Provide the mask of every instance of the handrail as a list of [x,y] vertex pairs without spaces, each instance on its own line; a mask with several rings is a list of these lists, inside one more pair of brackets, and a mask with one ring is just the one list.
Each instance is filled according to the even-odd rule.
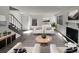
[[58,32],[66,38],[70,40],[72,42],[78,46],[78,44],[67,36],[63,34],[59,31],[56,29],[57,33]]
[[13,14],[9,14],[12,16],[14,17],[12,18],[15,18],[18,23],[22,26],[21,22],[19,21],[18,20]]

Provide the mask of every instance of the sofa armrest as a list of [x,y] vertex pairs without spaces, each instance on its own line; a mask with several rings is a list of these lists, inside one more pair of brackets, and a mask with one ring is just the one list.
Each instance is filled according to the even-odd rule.
[[14,53],[14,49],[21,48],[22,47],[22,43],[20,42],[18,42],[14,47],[10,49],[7,53]]
[[27,51],[27,53],[32,53],[32,51],[34,47],[22,47],[25,48]]
[[59,53],[59,52],[55,44],[50,44],[50,52],[53,53]]
[[32,52],[33,53],[40,53],[40,44],[35,44],[33,49]]

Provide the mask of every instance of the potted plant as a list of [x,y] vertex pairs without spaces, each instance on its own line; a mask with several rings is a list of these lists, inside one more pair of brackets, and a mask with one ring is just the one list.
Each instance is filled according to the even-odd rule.
[[12,33],[10,31],[6,33],[8,34],[8,35]]
[[4,31],[3,34],[3,36],[6,36],[7,35],[7,31]]
[[57,26],[55,22],[50,25],[55,28],[56,30]]
[[46,39],[44,38],[46,38],[46,34],[44,32],[42,35],[42,38]]

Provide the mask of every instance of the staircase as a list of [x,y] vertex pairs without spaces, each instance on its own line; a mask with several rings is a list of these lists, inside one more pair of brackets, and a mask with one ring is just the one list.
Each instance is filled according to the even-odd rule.
[[22,27],[23,27],[22,23],[19,21],[18,20],[14,15],[10,14],[10,18],[11,18],[9,21],[9,23],[8,28],[17,33],[21,35],[23,35]]

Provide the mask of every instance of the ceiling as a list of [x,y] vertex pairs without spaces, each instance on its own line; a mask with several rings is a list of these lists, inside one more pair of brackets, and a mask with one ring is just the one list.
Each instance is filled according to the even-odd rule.
[[34,14],[41,15],[52,14],[56,13],[60,11],[64,11],[77,8],[79,9],[79,6],[12,6],[20,10],[21,12],[29,14]]

